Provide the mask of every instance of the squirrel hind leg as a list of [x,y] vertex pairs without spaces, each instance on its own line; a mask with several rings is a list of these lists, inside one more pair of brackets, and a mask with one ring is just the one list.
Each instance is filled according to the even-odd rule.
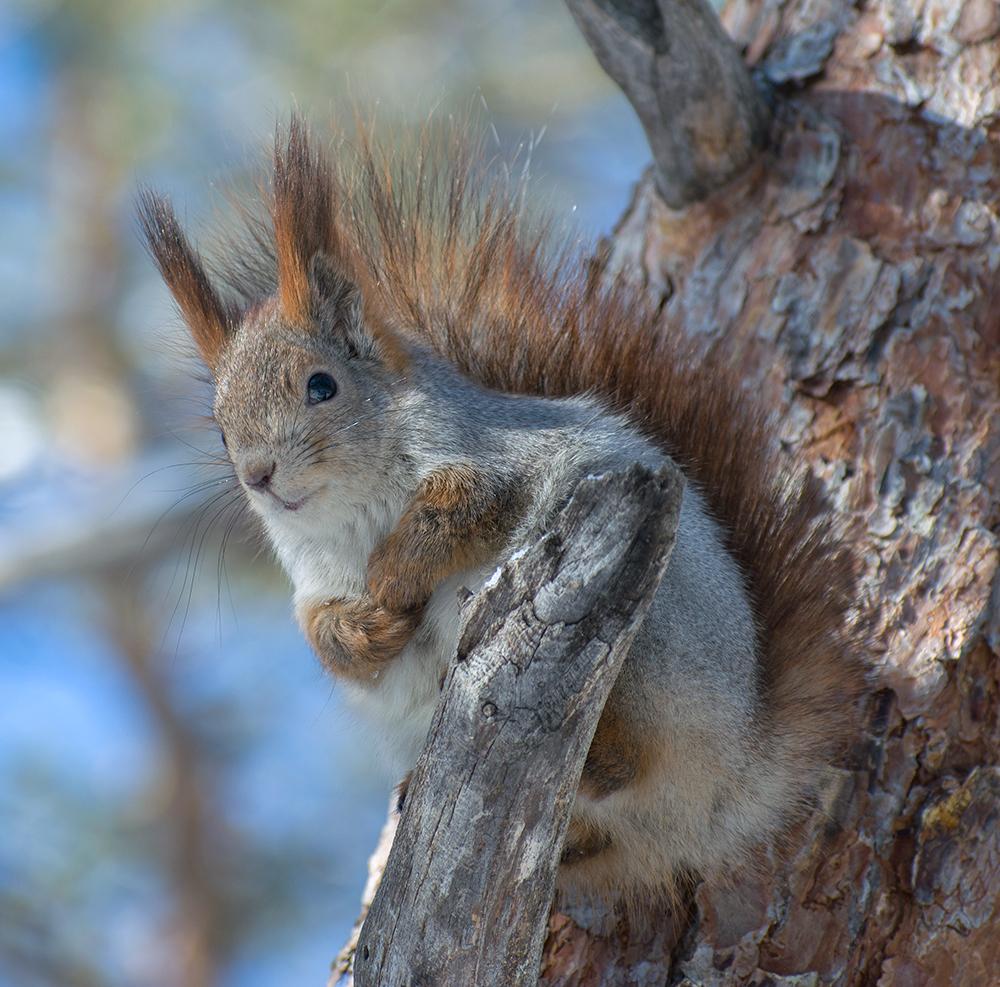
[[558,907],[580,924],[580,917],[613,916],[617,922],[625,922],[631,930],[644,935],[663,929],[671,922],[684,922],[689,915],[698,879],[686,871],[666,872],[647,866],[640,849],[630,846],[629,840],[617,841],[616,835],[595,822],[574,815],[570,823],[556,881]]
[[394,807],[397,815],[402,815],[406,805],[406,801],[413,773],[412,769],[405,775],[397,785],[394,792]]
[[584,862],[608,850],[611,845],[611,836],[598,826],[573,816],[570,821],[560,863],[563,868]]
[[603,799],[627,787],[639,784],[647,775],[656,758],[659,738],[651,731],[638,723],[633,712],[628,707],[620,690],[613,690],[600,719],[583,770],[579,792],[594,800]]

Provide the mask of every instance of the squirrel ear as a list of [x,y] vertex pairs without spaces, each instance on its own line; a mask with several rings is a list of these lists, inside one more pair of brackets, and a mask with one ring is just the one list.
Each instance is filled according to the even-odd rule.
[[346,350],[348,356],[379,361],[399,369],[406,363],[405,355],[398,341],[388,330],[377,329],[366,315],[362,292],[357,285],[340,271],[331,257],[326,252],[317,252],[309,264],[309,278],[313,310],[322,332],[332,334],[337,342]]
[[349,356],[360,356],[366,358],[376,358],[378,354],[374,338],[366,331],[363,316],[361,294],[356,285],[340,272],[326,253],[320,252],[314,255],[310,263],[308,272],[313,312],[322,332],[331,335],[346,348]]
[[238,323],[238,314],[234,307],[225,303],[212,285],[199,255],[187,239],[168,200],[145,188],[140,192],[137,207],[140,226],[149,252],[172,295],[206,364],[214,371],[224,346]]

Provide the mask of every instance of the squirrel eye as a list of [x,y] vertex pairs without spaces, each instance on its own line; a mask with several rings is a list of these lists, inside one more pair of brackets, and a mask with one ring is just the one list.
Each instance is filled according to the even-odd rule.
[[312,375],[307,382],[307,404],[314,404],[320,403],[331,399],[337,393],[337,384],[329,374],[321,372]]
[[220,430],[220,435],[222,443],[225,449],[228,450],[228,445],[226,437],[225,432]]

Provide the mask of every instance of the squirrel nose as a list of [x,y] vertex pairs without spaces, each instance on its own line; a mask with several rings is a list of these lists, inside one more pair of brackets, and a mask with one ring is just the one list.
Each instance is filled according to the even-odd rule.
[[245,469],[243,473],[243,479],[246,485],[254,490],[263,491],[269,486],[277,465],[273,462],[270,464],[255,464]]

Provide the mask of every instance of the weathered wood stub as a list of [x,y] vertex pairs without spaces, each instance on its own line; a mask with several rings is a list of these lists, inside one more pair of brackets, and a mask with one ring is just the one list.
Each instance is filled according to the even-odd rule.
[[744,169],[766,143],[770,114],[762,87],[756,85],[742,57],[719,22],[707,0],[623,0],[566,0],[567,5],[603,67],[626,93],[644,127],[653,153],[657,190],[667,204],[677,208],[705,197]]
[[1000,236],[1000,4],[982,0],[731,0],[722,19],[748,63],[773,92],[771,143],[737,179],[685,208],[671,209],[657,193],[653,172],[641,180],[629,209],[606,247],[609,262],[662,303],[663,319],[707,340],[722,339],[744,368],[747,385],[778,410],[780,438],[789,455],[808,461],[866,547],[865,604],[879,612],[874,659],[878,678],[867,706],[866,727],[847,763],[831,771],[826,812],[801,827],[798,853],[725,890],[700,889],[683,933],[640,935],[623,925],[590,931],[557,910],[551,917],[540,977],[545,987],[778,984],[981,985],[997,982],[1000,970],[1000,586],[996,578],[1000,527]]
[[353,961],[357,986],[480,983],[535,987],[562,842],[586,754],[611,687],[663,573],[677,527],[684,478],[674,466],[654,475],[637,467],[623,475],[584,479],[550,531],[518,553],[474,600],[423,754],[416,767],[386,867],[360,935]]

